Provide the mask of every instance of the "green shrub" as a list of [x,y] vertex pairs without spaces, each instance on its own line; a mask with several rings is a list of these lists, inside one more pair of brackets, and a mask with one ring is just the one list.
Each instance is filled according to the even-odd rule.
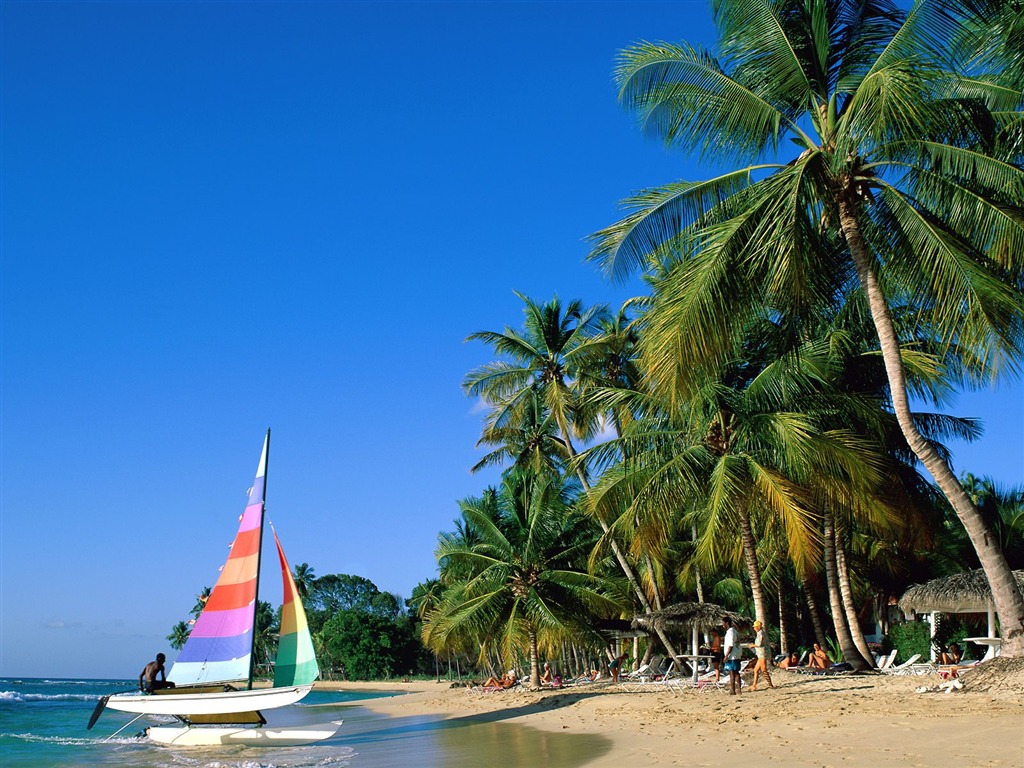
[[921,621],[912,621],[892,626],[889,633],[886,637],[886,645],[891,649],[897,649],[898,653],[895,662],[899,663],[904,662],[915,654],[919,654],[923,662],[930,658],[931,641],[929,623]]

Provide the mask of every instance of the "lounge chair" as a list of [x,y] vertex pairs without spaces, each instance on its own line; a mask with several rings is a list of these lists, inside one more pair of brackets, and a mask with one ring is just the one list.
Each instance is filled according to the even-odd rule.
[[886,674],[897,675],[909,675],[924,674],[915,669],[915,667],[927,666],[931,668],[931,665],[920,665],[916,664],[917,660],[921,658],[921,654],[915,654],[906,661],[898,665],[889,667],[881,671]]
[[715,690],[722,691],[724,684],[728,682],[728,672],[724,673],[724,679],[716,680],[714,669],[698,676],[695,682],[691,676],[675,677],[669,679],[663,684],[674,692],[682,694],[686,692],[693,691],[701,692]]
[[640,666],[636,671],[624,672],[619,676],[620,683],[637,682],[653,678],[662,674],[661,667],[664,661],[664,656],[660,655],[656,655],[651,657],[649,662]]
[[678,680],[678,676],[674,674],[675,670],[674,660],[668,660],[661,657],[661,663],[657,666],[653,665],[654,658],[644,674],[627,680],[620,676],[620,683],[626,691],[633,692],[649,691],[666,688],[670,684]]
[[880,657],[877,665],[878,671],[884,671],[892,665],[898,653],[898,649],[895,649],[887,656]]

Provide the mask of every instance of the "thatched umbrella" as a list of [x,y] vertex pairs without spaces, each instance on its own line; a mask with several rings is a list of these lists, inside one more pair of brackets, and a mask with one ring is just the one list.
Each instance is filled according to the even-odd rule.
[[657,630],[666,631],[690,628],[692,635],[692,651],[695,655],[698,650],[698,632],[721,626],[723,618],[729,618],[736,627],[744,627],[750,624],[750,620],[717,604],[693,602],[682,602],[667,607],[661,610],[637,616],[633,621],[633,626],[648,631]]
[[[905,614],[922,613],[986,613],[988,617],[988,638],[994,638],[994,605],[992,600],[991,589],[983,570],[978,569],[949,576],[937,578],[908,588],[899,601],[900,608]],[[1024,570],[1014,570],[1013,574],[1019,587],[1024,591]],[[933,619],[932,624],[933,637],[935,630],[935,623]],[[991,643],[989,655],[993,653]]]
[[[906,613],[976,613],[988,611],[992,604],[991,589],[983,570],[978,569],[936,579],[908,588],[899,601],[900,608]],[[1024,589],[1024,571],[1018,570],[1013,572],[1019,588]]]

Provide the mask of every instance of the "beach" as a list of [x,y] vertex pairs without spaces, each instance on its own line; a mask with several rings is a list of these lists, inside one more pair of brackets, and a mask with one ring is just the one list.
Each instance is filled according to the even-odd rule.
[[[900,677],[874,673],[826,677],[805,675],[779,670],[772,674],[777,687],[730,697],[726,691],[669,690],[655,687],[641,692],[629,692],[608,682],[534,691],[521,687],[505,691],[485,692],[433,681],[381,683],[317,683],[325,690],[402,692],[406,695],[360,701],[365,708],[389,718],[386,722],[416,722],[422,727],[488,723],[518,726],[517,732],[536,733],[538,742],[553,734],[581,737],[587,753],[576,755],[571,764],[607,768],[683,765],[746,768],[760,765],[873,767],[880,765],[934,766],[1024,766],[1024,691],[1020,664],[971,682],[971,673],[963,674],[964,688],[950,693],[934,690],[944,681],[936,675]],[[539,764],[520,761],[514,747],[489,757],[506,766]],[[556,766],[568,764],[549,754],[543,764]]]

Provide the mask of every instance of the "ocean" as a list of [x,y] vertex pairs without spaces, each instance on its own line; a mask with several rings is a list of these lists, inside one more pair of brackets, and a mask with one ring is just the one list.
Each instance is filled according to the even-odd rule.
[[[129,724],[134,715],[106,709],[91,731],[85,728],[98,701],[103,695],[132,690],[135,682],[114,680],[4,679],[0,679],[0,767],[7,768],[122,766],[129,768],[282,768],[474,768],[501,762],[503,768],[577,768],[608,751],[611,743],[599,736],[551,733],[503,722],[510,713],[503,712],[445,720],[430,716],[391,718],[374,713],[357,702],[375,696],[364,692],[314,691],[295,707],[316,707],[316,721],[322,721],[324,709],[331,710],[330,719],[344,719],[340,733],[319,744],[295,747],[171,747],[150,743],[141,733],[145,719]],[[397,695],[381,691],[377,696]]]

